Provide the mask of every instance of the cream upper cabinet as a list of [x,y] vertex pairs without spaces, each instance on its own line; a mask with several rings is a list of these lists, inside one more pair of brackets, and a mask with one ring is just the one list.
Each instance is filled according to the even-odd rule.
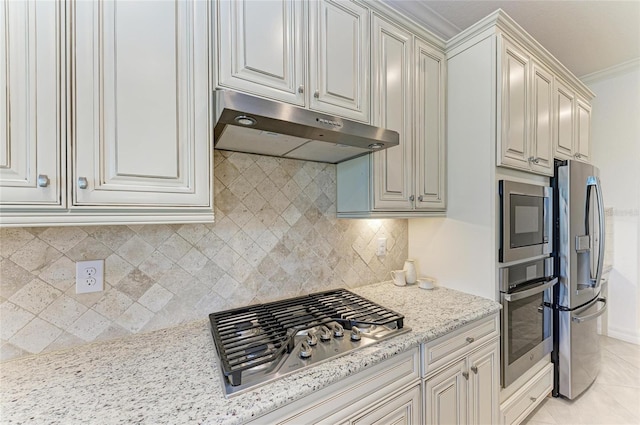
[[9,31],[0,30],[0,71],[6,84],[0,85],[2,138],[0,179],[3,210],[0,220],[2,226],[38,226],[94,224],[212,222],[213,218],[211,118],[210,49],[210,12],[208,3],[197,1],[150,2],[142,1],[78,1],[74,2],[8,2],[0,9],[0,20]]
[[63,34],[63,2],[42,2],[8,1],[0,4],[0,101],[0,204],[4,207],[20,205],[26,209],[61,208],[65,202],[65,156],[62,142],[65,136],[64,118],[64,80],[63,76],[64,58],[60,45]]
[[446,62],[443,52],[401,27],[374,13],[372,20],[372,124],[396,131],[400,134],[400,145],[337,165],[337,209],[338,217],[409,217],[435,215],[442,215],[445,209],[445,177],[446,173],[445,152],[445,100]]
[[510,41],[504,35],[498,38],[501,46],[500,98],[498,99],[501,105],[499,122],[501,133],[498,139],[498,165],[549,175],[553,175],[553,153],[552,149],[553,131],[553,75],[548,69],[529,54],[525,49]]
[[305,107],[322,112],[365,122],[370,121],[370,47],[369,42],[370,22],[368,9],[359,3],[341,0],[312,0],[304,2],[295,0],[267,0],[263,1],[241,0],[221,0],[218,4],[218,35],[219,39],[218,86],[262,96]]
[[416,72],[414,90],[414,135],[415,155],[414,165],[415,209],[420,210],[445,210],[445,136],[444,132],[445,124],[445,77],[446,71],[444,54],[436,50],[420,39],[416,38],[414,55]]
[[576,133],[574,158],[586,162],[590,162],[591,132],[591,108],[588,102],[578,98],[576,104]]
[[412,107],[412,94],[411,90],[413,42],[412,34],[374,14],[372,21],[372,69],[373,90],[372,97],[373,116],[372,121],[373,125],[396,131],[400,134],[400,145],[373,154],[373,209],[407,210],[412,208],[414,199],[412,179],[413,164]]
[[369,44],[369,11],[363,6],[355,2],[330,0],[314,0],[309,2],[309,107],[314,110],[365,122],[369,122],[370,91]]
[[573,154],[574,117],[575,101],[575,94],[556,78],[554,93],[554,113],[555,117],[554,126],[554,155],[559,158],[570,159]]
[[306,37],[307,32],[304,26],[304,3],[296,0],[221,0],[216,2],[218,7],[218,82],[219,86],[255,94],[298,105],[305,105],[305,74],[304,61]]
[[531,126],[530,153],[528,160],[530,164],[532,171],[542,174],[553,174],[554,161],[553,154],[553,122],[554,118],[553,107],[553,85],[554,77],[548,69],[533,59],[532,64],[532,103]]
[[554,90],[554,107],[555,123],[553,137],[553,144],[554,154],[557,158],[564,159],[574,159],[586,162],[590,162],[591,131],[590,127],[591,113],[591,107],[589,103],[556,78]]
[[73,2],[72,50],[73,96],[74,107],[72,111],[73,200],[74,206],[136,206],[141,207],[212,206],[210,188],[209,111],[208,10],[205,2],[187,1],[146,2],[142,1],[94,2]]

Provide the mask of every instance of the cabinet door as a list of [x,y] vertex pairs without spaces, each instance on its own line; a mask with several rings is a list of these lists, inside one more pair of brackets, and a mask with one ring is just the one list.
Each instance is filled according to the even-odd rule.
[[309,68],[310,108],[316,110],[369,123],[369,95],[370,91],[369,76],[369,14],[366,8],[356,2],[333,0],[310,1],[310,41]]
[[65,186],[64,163],[64,92],[62,41],[63,18],[62,2],[5,1],[0,4],[0,201],[3,207],[14,205],[23,208],[62,207],[65,202],[64,190]]
[[574,116],[574,111],[575,97],[572,91],[569,89],[556,78],[554,85],[555,85],[554,94],[554,156],[563,159],[571,159],[573,155]]
[[574,157],[580,161],[589,162],[590,160],[590,147],[591,139],[590,124],[591,108],[589,104],[581,99],[578,98],[576,104],[576,132]]
[[531,167],[532,171],[552,176],[554,171],[553,164],[553,75],[546,68],[534,61],[532,67],[532,98],[533,104],[531,121],[532,123],[532,136],[530,145],[531,149],[530,157]]
[[222,0],[218,3],[219,70],[218,68],[219,85],[299,105],[304,105],[304,57],[305,33],[302,28],[304,3],[294,0]]
[[211,206],[209,109],[210,89],[208,79],[208,2],[175,0],[160,2],[132,1],[85,1],[72,3],[73,25],[72,67],[74,72],[73,144],[74,164],[74,205],[153,206]]
[[528,145],[530,137],[528,133],[529,123],[529,98],[528,87],[529,83],[530,59],[526,52],[502,37],[499,39],[501,47],[501,79],[500,94],[498,98],[501,103],[501,118],[498,122],[501,129],[497,153],[498,164],[529,170],[529,152]]
[[416,155],[415,165],[416,209],[430,209],[443,210],[445,206],[445,175],[444,108],[444,86],[445,64],[444,55],[432,48],[424,41],[416,39],[415,52],[416,70],[414,91],[415,101],[415,139],[414,143]]
[[358,425],[404,424],[409,425],[413,424],[418,425],[422,424],[421,415],[421,397],[420,386],[416,386],[398,395],[391,396],[391,399],[387,400],[382,403],[377,405],[370,409],[362,415],[348,422],[351,424]]
[[469,424],[498,424],[499,408],[499,345],[498,340],[473,353],[468,358],[468,362],[470,366],[469,383]]
[[464,376],[467,371],[467,363],[465,358],[449,366],[441,372],[425,381],[425,424],[433,425],[438,424],[466,424],[468,419],[467,392],[468,381]]
[[374,210],[411,210],[413,206],[413,190],[412,186],[413,164],[411,117],[411,58],[413,53],[412,42],[412,34],[386,21],[374,14],[372,20],[373,34],[372,46],[373,88],[372,95],[373,115],[372,119],[373,125],[396,131],[400,134],[400,145],[373,154],[374,198]]

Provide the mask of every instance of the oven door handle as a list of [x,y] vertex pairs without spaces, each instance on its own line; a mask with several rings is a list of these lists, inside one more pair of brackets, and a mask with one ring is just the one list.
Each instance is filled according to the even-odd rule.
[[520,292],[515,293],[511,294],[504,294],[504,299],[509,302],[514,301],[520,300],[536,294],[541,293],[557,284],[558,278],[556,277],[544,284],[537,287]]

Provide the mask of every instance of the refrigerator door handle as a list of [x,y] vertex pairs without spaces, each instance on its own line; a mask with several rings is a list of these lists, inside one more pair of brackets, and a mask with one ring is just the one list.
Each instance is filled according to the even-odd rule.
[[600,178],[594,177],[597,197],[599,220],[599,241],[598,259],[596,275],[592,285],[596,288],[600,286],[603,272],[603,268],[605,243],[605,225],[604,206],[601,187]]
[[509,302],[514,301],[520,300],[536,294],[541,293],[557,284],[558,278],[556,277],[549,281],[544,284],[534,288],[523,291],[510,294],[504,294],[504,299]]
[[603,307],[596,312],[595,313],[584,316],[572,316],[571,320],[574,322],[578,323],[582,323],[587,321],[592,320],[602,315],[607,309],[607,300],[604,298],[599,298],[595,301],[603,303]]

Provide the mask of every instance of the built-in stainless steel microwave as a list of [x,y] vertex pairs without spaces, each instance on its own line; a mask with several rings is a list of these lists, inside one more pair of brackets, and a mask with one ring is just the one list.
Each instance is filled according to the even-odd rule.
[[544,255],[550,254],[552,250],[552,201],[552,189],[548,187],[505,180],[499,180],[499,189],[501,208],[499,262],[508,262],[529,259]]

